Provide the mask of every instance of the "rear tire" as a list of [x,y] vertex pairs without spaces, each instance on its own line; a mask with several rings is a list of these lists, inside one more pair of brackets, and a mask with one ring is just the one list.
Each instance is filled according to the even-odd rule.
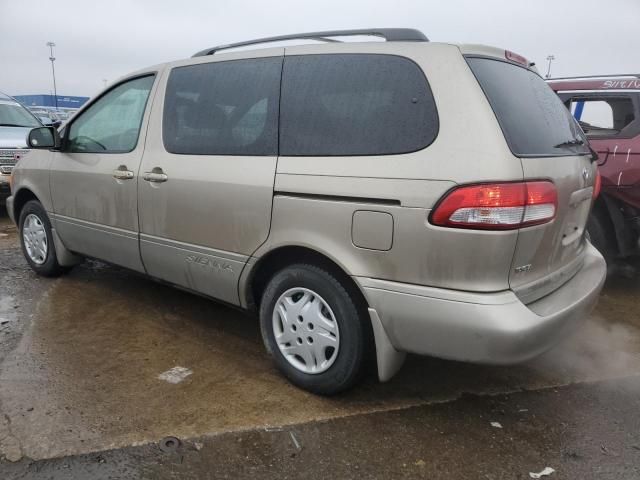
[[611,264],[615,258],[617,253],[617,249],[615,243],[615,238],[612,238],[611,229],[607,227],[609,222],[599,214],[592,212],[588,219],[587,228],[588,238],[594,246],[604,257],[608,264]]
[[19,222],[20,241],[23,253],[31,268],[39,275],[47,277],[56,277],[67,272],[69,268],[60,266],[58,262],[53,238],[50,221],[41,203],[36,200],[30,200],[25,204],[20,213]]
[[344,286],[328,272],[314,265],[299,264],[288,267],[274,275],[267,285],[260,304],[260,319],[262,338],[278,369],[295,385],[316,394],[331,395],[347,390],[359,380],[366,364],[367,338],[364,319]]

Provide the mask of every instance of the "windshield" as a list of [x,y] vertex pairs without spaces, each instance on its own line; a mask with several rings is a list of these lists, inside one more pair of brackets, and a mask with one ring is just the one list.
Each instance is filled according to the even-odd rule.
[[591,154],[583,132],[560,99],[539,75],[532,71],[504,61],[489,59],[485,57],[467,57],[467,61],[489,101],[499,122],[509,146],[514,155],[524,157],[547,156],[578,155]]
[[34,128],[42,126],[35,117],[28,112],[25,108],[18,104],[14,103],[0,103],[0,126],[29,127]]

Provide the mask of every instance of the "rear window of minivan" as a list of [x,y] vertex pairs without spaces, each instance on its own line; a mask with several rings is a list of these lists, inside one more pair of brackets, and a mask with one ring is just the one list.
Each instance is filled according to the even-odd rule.
[[[477,79],[493,109],[508,144],[513,154],[521,157],[579,155],[590,153],[584,134],[560,99],[539,75],[529,69],[504,61],[482,57],[467,57],[466,60]],[[584,141],[584,145],[571,145],[566,142]]]
[[283,68],[280,122],[280,156],[343,156],[400,154],[420,150],[432,143],[438,133],[438,118],[435,103],[429,85],[421,68],[410,59],[398,56],[375,54],[323,54],[286,57]]

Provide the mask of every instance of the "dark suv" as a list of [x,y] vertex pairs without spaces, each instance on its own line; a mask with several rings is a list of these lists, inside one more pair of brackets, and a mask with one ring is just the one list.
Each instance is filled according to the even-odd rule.
[[607,76],[551,79],[549,83],[579,122],[598,156],[598,163],[602,181],[602,193],[595,204],[587,228],[595,246],[610,260],[640,254],[640,75],[611,75]]

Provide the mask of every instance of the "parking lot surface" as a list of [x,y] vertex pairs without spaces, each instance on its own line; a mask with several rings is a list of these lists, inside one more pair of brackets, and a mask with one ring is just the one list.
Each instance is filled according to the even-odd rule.
[[[365,477],[494,478],[526,478],[548,466],[556,470],[551,478],[640,478],[640,278],[610,277],[598,307],[577,334],[537,360],[515,367],[486,367],[411,356],[397,377],[385,385],[369,380],[349,393],[333,398],[319,398],[290,386],[273,368],[262,346],[257,321],[241,312],[96,261],[87,261],[59,279],[39,278],[30,271],[20,252],[16,229],[0,209],[0,478],[164,478],[189,477],[234,478],[242,475],[287,478]],[[159,444],[167,436],[177,437],[180,443]]]

